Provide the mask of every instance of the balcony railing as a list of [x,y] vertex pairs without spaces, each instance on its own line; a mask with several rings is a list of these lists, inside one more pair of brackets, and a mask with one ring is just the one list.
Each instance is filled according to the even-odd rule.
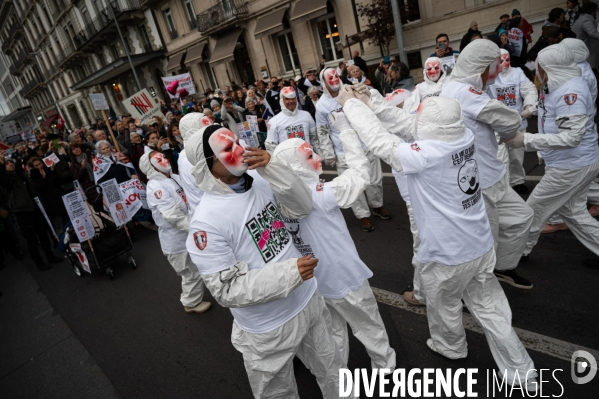
[[16,60],[14,63],[14,70],[11,69],[11,73],[15,75],[20,75],[21,69],[25,63],[25,62],[31,51],[28,47],[23,47],[16,56]]
[[177,30],[170,30],[170,29],[168,30],[171,40],[174,40],[178,38],[179,36]]
[[247,15],[248,13],[247,0],[221,0],[218,4],[197,15],[198,25],[199,25],[198,29],[200,32],[204,32],[219,25],[243,15]]
[[143,47],[146,53],[154,51],[152,47],[152,44],[150,43],[145,43],[144,42]]
[[98,33],[109,25],[114,23],[112,13],[108,7],[112,7],[115,15],[118,19],[119,15],[127,11],[140,10],[141,8],[139,0],[112,0],[109,6],[99,12],[98,16],[81,30],[75,37],[74,40],[77,50],[86,44]]
[[7,51],[11,46],[15,37],[15,33],[16,33],[18,27],[17,24],[14,24],[9,27],[6,41],[2,43],[2,51],[5,53],[10,54],[10,49],[8,53],[7,52]]
[[29,83],[25,84],[21,92],[22,97],[26,97],[27,96],[38,86],[44,84],[44,82],[35,78],[33,78]]

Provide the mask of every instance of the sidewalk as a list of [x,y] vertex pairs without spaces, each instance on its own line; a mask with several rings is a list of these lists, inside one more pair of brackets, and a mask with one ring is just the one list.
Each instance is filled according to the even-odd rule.
[[4,293],[0,298],[0,391],[5,398],[31,398],[35,397],[54,398],[122,398],[95,361],[48,301],[29,271],[37,272],[26,256],[25,260],[17,261],[8,254],[6,267],[0,271],[0,292]]

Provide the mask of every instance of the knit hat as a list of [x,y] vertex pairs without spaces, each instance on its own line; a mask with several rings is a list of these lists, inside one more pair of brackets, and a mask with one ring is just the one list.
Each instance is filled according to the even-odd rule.
[[521,15],[521,13],[516,9],[515,8],[512,12],[512,17],[515,15]]
[[475,26],[478,26],[478,23],[476,21],[472,21],[469,26],[471,28]]
[[211,108],[215,106],[216,105],[220,105],[218,101],[214,100],[213,100],[210,102],[210,106]]
[[508,32],[504,29],[499,29],[497,33],[498,37],[501,38],[502,34],[505,34],[503,33],[507,34]]

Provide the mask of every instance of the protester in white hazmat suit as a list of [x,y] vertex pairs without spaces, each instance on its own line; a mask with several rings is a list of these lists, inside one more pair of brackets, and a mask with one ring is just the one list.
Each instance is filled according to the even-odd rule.
[[[318,260],[309,256],[301,257],[284,225],[283,216],[300,220],[312,212],[312,196],[309,189],[287,164],[271,160],[268,152],[253,149],[245,154],[231,131],[219,125],[205,127],[202,135],[193,133],[186,146],[187,157],[194,166],[192,173],[204,195],[190,223],[187,249],[212,295],[222,306],[230,308],[234,318],[232,343],[242,354],[254,398],[297,398],[298,394],[293,372],[293,359],[296,354],[316,377],[325,398],[338,397],[339,387],[338,369],[346,366],[330,333],[331,318],[313,275]],[[259,172],[247,171],[248,165]]]
[[170,263],[182,280],[182,288],[181,301],[187,313],[203,313],[211,307],[211,302],[202,301],[204,293],[204,284],[196,266],[192,263],[186,248],[186,241],[189,229],[189,216],[186,195],[182,187],[179,176],[171,172],[171,166],[168,160],[161,152],[152,151],[141,156],[139,163],[140,170],[148,177],[147,190],[147,203],[152,212],[153,219],[158,227],[158,233],[162,251]]
[[425,99],[431,96],[439,96],[442,85],[446,77],[441,68],[441,60],[437,57],[429,57],[425,62],[425,66],[423,70],[424,82],[418,84],[415,88],[411,97],[404,104],[403,109],[412,114],[415,114],[420,103]]
[[[509,108],[517,111],[522,116],[522,123],[519,129],[520,132],[525,132],[528,125],[527,119],[534,113],[536,113],[536,106],[538,99],[538,95],[536,87],[524,74],[520,68],[511,66],[510,61],[510,55],[508,51],[504,49],[500,49],[501,55],[501,70],[494,83],[489,85],[488,90],[489,97],[494,98]],[[509,165],[509,180],[510,184],[515,191],[523,194],[528,193],[528,189],[524,185],[526,177],[523,165],[524,157],[524,149],[508,149]]]
[[[599,256],[599,222],[588,213],[586,206],[588,189],[590,184],[599,172],[599,148],[597,144],[598,136],[594,120],[596,111],[588,86],[574,60],[571,52],[561,45],[552,45],[539,52],[536,63],[538,78],[543,84],[539,109],[539,134],[520,133],[505,143],[510,147],[519,148],[523,147],[528,151],[541,151],[546,166],[544,175],[529,197],[527,202],[534,211],[534,218],[524,253],[528,255],[536,244],[543,228],[551,215],[556,211],[580,242],[595,254]],[[594,261],[588,266],[599,266],[599,262]]]
[[486,86],[492,84],[499,73],[500,51],[496,44],[488,40],[474,40],[460,54],[459,61],[442,87],[441,96],[455,99],[461,104],[465,124],[474,134],[478,155],[477,161],[479,165],[480,182],[495,243],[497,258],[495,272],[498,279],[518,288],[531,289],[532,283],[517,274],[515,270],[522,256],[532,221],[533,211],[510,186],[505,166],[502,161],[497,158],[498,146],[495,133],[504,138],[511,138],[517,134],[522,122],[518,112],[507,107],[495,99],[491,99],[486,92]]
[[534,364],[511,326],[511,311],[506,297],[493,272],[495,261],[494,243],[482,196],[478,165],[478,149],[472,132],[464,126],[461,108],[457,101],[440,97],[430,97],[421,104],[415,127],[418,138],[414,143],[405,143],[398,137],[387,132],[367,105],[355,98],[351,92],[346,91],[338,97],[348,118],[364,143],[378,156],[397,170],[403,170],[408,176],[408,184],[421,241],[417,256],[422,288],[426,297],[427,315],[431,337],[427,342],[428,348],[451,359],[465,358],[468,352],[465,332],[462,322],[462,297],[472,314],[482,326],[495,361],[502,375],[507,372],[507,382],[513,384],[517,372],[523,386],[525,378],[529,389],[536,388]]
[[314,148],[318,153],[318,140],[316,134],[316,126],[314,120],[309,113],[298,108],[298,100],[296,97],[296,93],[293,87],[283,87],[281,91],[280,101],[281,112],[268,121],[268,130],[265,145],[267,151],[272,153],[278,144],[288,139],[296,137],[304,140]]
[[346,364],[349,356],[349,342],[347,324],[349,323],[356,338],[363,343],[371,359],[372,368],[384,368],[393,371],[396,365],[395,352],[390,346],[388,337],[373,293],[367,281],[373,274],[360,258],[349,232],[340,208],[348,208],[363,191],[369,182],[369,163],[362,148],[362,143],[342,113],[333,112],[333,124],[340,132],[339,137],[343,146],[348,169],[330,182],[323,182],[318,179],[322,169],[319,156],[314,154],[310,145],[299,139],[290,139],[280,144],[275,151],[273,157],[288,163],[312,193],[313,209],[309,216],[300,220],[285,218],[287,228],[293,237],[293,242],[302,255],[312,254],[319,259],[319,266],[315,270],[319,291],[324,298],[332,318],[332,334]]
[[[572,53],[575,63],[581,70],[582,76],[589,88],[594,103],[596,103],[597,95],[597,80],[591,67],[587,61],[589,54],[589,50],[582,40],[573,38],[568,38],[559,43]],[[594,217],[599,216],[599,184],[592,182],[589,187],[587,201],[592,205],[588,212]],[[555,213],[541,232],[546,233],[550,233],[561,230],[569,229],[562,219]],[[540,160],[542,159],[539,153]]]
[[[336,166],[339,175],[347,169],[343,147],[339,138],[339,131],[330,124],[329,117],[330,113],[341,108],[335,99],[343,85],[335,70],[331,68],[325,68],[320,74],[323,91],[323,95],[316,105],[316,122],[320,154],[327,166]],[[352,207],[355,217],[361,220],[361,226],[364,231],[373,231],[374,227],[370,220],[371,213],[370,208],[372,208],[374,214],[384,220],[388,219],[392,216],[383,206],[382,168],[379,159],[365,149],[367,157],[370,163],[370,174],[371,182],[367,187],[364,194],[360,195]]]
[[[189,208],[189,215],[192,216],[200,201],[203,193],[196,183],[195,179],[191,173],[192,166],[188,159],[184,148],[180,153],[177,162],[181,184],[186,194]],[[179,123],[179,129],[185,145],[193,132],[198,133],[201,128],[211,125],[212,120],[202,113],[193,112],[195,113],[189,113],[182,117]]]

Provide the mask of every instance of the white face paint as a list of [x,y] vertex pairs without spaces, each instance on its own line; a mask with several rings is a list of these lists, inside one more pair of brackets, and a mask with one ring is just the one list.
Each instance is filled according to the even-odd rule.
[[328,86],[331,91],[335,92],[339,91],[340,84],[340,80],[338,75],[337,74],[336,70],[330,68],[325,71],[324,75],[326,82]]
[[429,79],[434,82],[436,82],[439,80],[441,73],[441,65],[439,61],[428,61],[430,62],[426,62],[425,66],[426,74]]
[[239,144],[238,140],[233,132],[226,128],[220,128],[209,137],[208,142],[216,157],[225,167],[229,172],[236,176],[242,176],[247,171],[248,167],[243,158],[244,149]]
[[168,159],[161,153],[155,153],[150,159],[150,163],[159,171],[165,173],[171,173],[171,165]]
[[510,68],[510,55],[508,54],[502,54],[501,56],[500,67],[502,72],[503,72]]
[[497,77],[501,70],[501,58],[499,57],[490,65],[489,70],[488,79],[486,84],[485,87],[489,86],[495,83],[495,81]]
[[307,143],[303,143],[296,152],[296,157],[303,167],[308,170],[317,173],[318,175],[322,174],[322,168],[321,157],[317,154],[313,152],[311,145]]

